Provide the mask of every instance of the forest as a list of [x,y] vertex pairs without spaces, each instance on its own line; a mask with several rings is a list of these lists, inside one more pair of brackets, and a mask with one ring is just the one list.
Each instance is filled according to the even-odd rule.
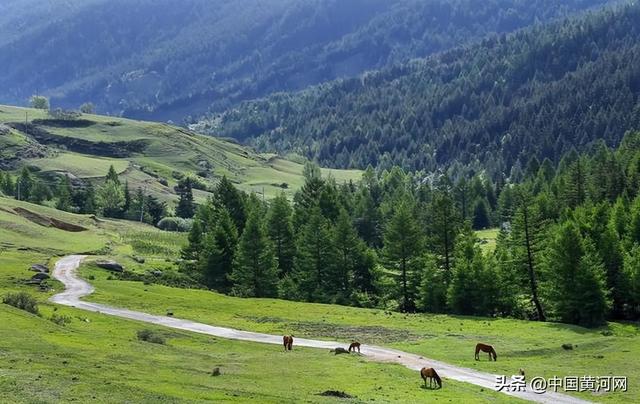
[[329,80],[356,76],[365,71],[381,68],[477,41],[488,34],[511,32],[529,25],[547,22],[608,3],[604,0],[489,0],[480,2],[469,0],[352,0],[348,1],[326,0],[243,0],[70,0],[63,3],[53,0],[6,0],[0,7],[0,102],[21,105],[33,94],[47,95],[57,107],[75,108],[86,102],[94,102],[98,112],[137,118],[189,123],[208,111],[218,112],[234,106],[241,101],[269,95],[274,92],[297,90]]
[[[166,214],[165,220],[182,221],[184,227],[166,227],[171,230],[189,231],[189,244],[182,252],[181,272],[202,287],[242,297],[277,297],[292,300],[372,307],[409,312],[444,313],[557,321],[595,327],[607,320],[640,319],[640,132],[629,132],[616,150],[599,141],[590,153],[567,152],[558,165],[532,157],[523,171],[521,182],[493,182],[484,174],[453,179],[444,174],[423,179],[395,167],[390,170],[368,169],[360,182],[338,183],[330,177],[323,179],[317,166],[309,162],[305,168],[305,183],[290,202],[283,194],[271,201],[237,190],[225,176],[206,203],[195,206],[190,181],[181,182],[176,210],[168,214],[163,204],[155,220]],[[94,193],[70,192],[67,180],[50,193],[58,208],[96,212],[108,217],[148,218],[158,211],[138,205],[145,195],[124,197],[130,192],[111,169],[104,184]],[[5,194],[37,201],[42,185],[28,181],[28,169],[16,179],[0,172],[0,188]],[[494,227],[500,228],[495,248],[484,248],[474,231]],[[25,192],[25,184],[30,184],[28,196]]]
[[640,127],[640,46],[640,5],[629,4],[543,26],[537,26],[510,34],[490,36],[479,44],[454,49],[428,58],[366,74],[361,77],[328,83],[297,93],[283,93],[245,103],[220,115],[213,116],[208,122],[209,132],[249,142],[260,150],[294,151],[327,166],[364,168],[368,165],[388,169],[396,165],[409,170],[422,170],[426,173],[445,168],[457,174],[463,166],[478,171],[485,169],[491,178],[521,170],[531,156],[556,162],[574,147],[584,151],[597,139],[604,139],[609,146],[618,145],[626,131]]

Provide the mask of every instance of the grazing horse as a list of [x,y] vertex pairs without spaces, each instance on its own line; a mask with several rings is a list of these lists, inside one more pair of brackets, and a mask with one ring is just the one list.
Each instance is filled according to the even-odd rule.
[[293,337],[292,335],[290,336],[284,336],[283,339],[284,350],[287,351],[287,350],[291,351],[292,349],[293,341]]
[[356,349],[359,354],[360,352],[360,348],[361,344],[359,342],[355,342],[355,341],[351,343],[348,349],[349,353],[353,350],[355,353]]
[[441,379],[437,373],[433,368],[426,368],[426,367],[421,369],[420,373],[422,378],[423,379],[425,384],[425,389],[427,386],[427,379],[429,379],[429,388],[432,388],[432,383],[434,379],[439,388],[442,388],[442,383]]
[[481,343],[476,344],[475,353],[475,360],[479,360],[479,355],[480,351],[489,353],[489,360],[494,359],[492,360],[497,361],[497,355],[495,349],[490,345],[485,344]]

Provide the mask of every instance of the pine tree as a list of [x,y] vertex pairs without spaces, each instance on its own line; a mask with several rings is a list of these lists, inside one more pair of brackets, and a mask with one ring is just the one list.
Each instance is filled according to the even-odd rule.
[[489,228],[491,225],[489,214],[489,210],[486,203],[484,199],[478,199],[474,205],[473,218],[473,229],[480,230]]
[[453,276],[447,292],[447,305],[451,311],[458,314],[475,315],[492,315],[497,303],[497,289],[495,285],[495,274],[487,267],[486,260],[477,242],[477,238],[471,228],[466,227],[461,234],[456,245],[453,272]]
[[443,270],[438,266],[436,258],[429,254],[424,260],[424,269],[421,275],[421,279],[419,295],[419,305],[418,307],[421,311],[433,313],[442,313],[446,311],[446,307],[447,289],[444,281]]
[[222,293],[230,292],[231,284],[229,277],[232,271],[237,247],[238,239],[237,230],[227,210],[222,207],[217,213],[217,223],[213,231],[206,235],[203,242],[202,251],[198,265],[203,276],[205,284],[210,288]]
[[0,192],[1,192],[6,196],[14,196],[15,190],[15,184],[11,174],[7,173],[4,173],[0,179]]
[[575,223],[568,221],[560,225],[554,235],[547,251],[546,272],[548,279],[547,292],[554,311],[561,321],[586,326],[596,326],[603,323],[610,307],[610,303],[606,287],[604,267],[590,239],[584,239]]
[[295,255],[295,243],[291,219],[292,213],[291,207],[284,193],[280,193],[272,202],[267,215],[267,230],[270,238],[273,243],[279,270],[281,277],[291,273],[293,269],[293,263]]
[[57,190],[57,196],[56,209],[65,211],[70,212],[73,207],[73,203],[72,196],[73,192],[69,178],[65,175],[60,181]]
[[122,187],[117,183],[109,179],[99,190],[97,196],[98,203],[104,216],[107,217],[116,218],[121,217],[123,208],[125,203],[124,193]]
[[383,255],[388,266],[399,272],[399,295],[400,309],[404,312],[414,311],[416,307],[416,276],[419,269],[423,243],[423,236],[419,228],[415,213],[409,201],[404,201],[397,209],[385,229]]
[[183,218],[192,218],[195,213],[195,207],[192,188],[192,179],[188,177],[180,181],[177,187],[177,192],[179,196],[179,201],[175,209],[176,216]]
[[635,244],[625,256],[624,261],[624,287],[622,290],[624,294],[626,303],[626,315],[631,319],[636,320],[640,318],[640,245]]
[[196,217],[191,228],[189,232],[188,239],[188,244],[181,250],[181,255],[184,260],[190,261],[197,260],[202,251],[203,247],[203,228],[201,220],[197,217]]
[[118,174],[117,173],[113,165],[110,165],[107,175],[106,174],[105,182],[109,181],[113,182],[119,186],[121,185]]
[[249,216],[239,242],[231,279],[233,283],[233,293],[239,296],[248,297],[273,297],[277,295],[278,271],[276,260],[260,216],[257,211],[253,211]]
[[217,205],[225,208],[228,212],[233,222],[237,229],[239,235],[242,233],[245,223],[246,217],[244,200],[239,192],[228,179],[226,176],[223,176],[216,188],[214,194],[214,198]]
[[341,208],[333,232],[333,241],[337,251],[336,261],[337,267],[340,273],[340,292],[345,298],[350,295],[352,282],[357,265],[357,260],[362,258],[361,253],[363,247],[352,224],[351,219],[345,209]]
[[80,210],[83,214],[96,214],[96,195],[95,190],[91,182],[89,181],[85,184],[85,189],[82,198]]
[[35,182],[33,178],[29,169],[25,167],[21,170],[15,185],[16,189],[14,194],[15,194],[16,199],[23,201],[31,200],[32,196],[32,192],[35,185]]
[[443,178],[437,188],[434,192],[432,201],[428,209],[428,216],[426,217],[430,248],[435,254],[438,260],[439,265],[444,269],[444,278],[447,288],[451,278],[453,263],[453,256],[456,236],[459,230],[461,224],[459,215],[455,208],[448,179]]
[[537,319],[544,322],[546,318],[539,295],[538,284],[538,274],[539,256],[543,250],[544,222],[528,190],[520,188],[515,192],[516,205],[517,209],[513,217],[511,241],[514,249],[514,257],[519,268],[523,269],[527,275],[528,283],[531,299],[535,307]]
[[319,207],[311,209],[308,220],[301,228],[297,246],[297,253],[295,259],[295,272],[294,277],[299,289],[299,293],[308,301],[329,302],[337,289],[334,285],[339,284],[340,280],[335,278],[336,258],[336,250],[331,238],[331,234],[328,222],[322,217]]

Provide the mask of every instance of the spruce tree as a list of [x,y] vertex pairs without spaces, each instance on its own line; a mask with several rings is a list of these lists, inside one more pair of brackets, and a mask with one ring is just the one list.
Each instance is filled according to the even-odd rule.
[[336,262],[340,278],[339,282],[340,286],[340,292],[345,298],[350,295],[352,282],[359,259],[362,259],[361,253],[363,246],[357,235],[350,218],[346,210],[341,208],[333,232],[333,241],[337,251]]
[[102,213],[105,217],[116,218],[121,217],[123,208],[125,203],[124,193],[122,187],[114,181],[108,180],[99,190],[97,195],[98,205],[100,206]]
[[538,267],[543,248],[543,241],[545,225],[538,208],[534,202],[532,197],[528,190],[524,188],[518,188],[515,192],[515,202],[516,210],[513,216],[511,240],[514,251],[514,258],[516,261],[517,268],[522,270],[526,275],[531,300],[535,307],[537,319],[544,322],[546,318],[539,294],[538,275]]
[[420,230],[411,202],[407,200],[401,203],[385,228],[383,255],[388,267],[398,272],[399,293],[398,298],[402,312],[411,312],[415,310],[417,289],[416,276],[419,269],[423,245],[423,235]]
[[319,207],[311,208],[307,222],[302,226],[297,244],[297,253],[295,259],[295,272],[294,277],[301,296],[310,301],[330,302],[337,289],[335,285],[340,283],[340,279],[335,276],[336,262],[336,250],[332,240],[330,228],[327,221],[321,214]]
[[267,236],[260,214],[256,211],[252,211],[247,220],[246,225],[238,244],[238,248],[231,277],[233,284],[233,294],[244,297],[273,297],[277,296],[278,270],[276,261],[271,244]]
[[65,176],[61,179],[57,189],[57,194],[56,209],[69,212],[72,210],[73,206],[72,194],[73,192],[69,178]]
[[627,317],[634,320],[638,320],[640,317],[640,245],[636,244],[630,250],[624,257],[624,287],[622,290],[625,296],[626,308],[626,313]]
[[105,179],[105,182],[110,181],[111,181],[118,185],[121,185],[118,174],[115,169],[113,165],[110,165],[108,172]]
[[239,235],[242,233],[245,223],[246,217],[244,200],[241,194],[226,176],[223,176],[216,188],[214,192],[215,205],[223,207],[227,210],[233,222],[237,229]]
[[291,218],[292,216],[292,209],[284,193],[280,193],[271,203],[267,216],[267,231],[273,245],[281,277],[291,273],[293,269],[293,263],[295,255],[295,243]]
[[572,220],[559,225],[553,236],[546,255],[547,292],[556,315],[561,321],[586,326],[597,326],[603,323],[610,307],[605,278],[605,269],[590,238],[583,238],[577,225]]
[[433,313],[442,313],[446,311],[446,307],[447,289],[444,281],[443,270],[438,266],[436,258],[432,255],[427,255],[424,260],[424,268],[421,274],[421,280],[419,294],[419,303],[418,307],[421,311]]
[[192,179],[188,177],[179,182],[177,188],[177,192],[179,196],[179,201],[175,208],[175,212],[176,216],[183,218],[192,218],[195,213],[195,207],[193,194],[192,187]]
[[231,282],[228,276],[231,274],[236,253],[238,240],[237,230],[227,210],[222,207],[217,213],[217,223],[213,231],[207,234],[204,239],[198,265],[203,277],[205,284],[212,289],[222,293],[228,293],[231,288]]
[[434,191],[433,198],[427,210],[426,223],[428,232],[430,248],[435,254],[439,264],[444,270],[444,280],[447,288],[452,275],[453,257],[456,238],[461,224],[461,219],[457,211],[452,197],[450,184],[448,178],[442,178],[440,183]]

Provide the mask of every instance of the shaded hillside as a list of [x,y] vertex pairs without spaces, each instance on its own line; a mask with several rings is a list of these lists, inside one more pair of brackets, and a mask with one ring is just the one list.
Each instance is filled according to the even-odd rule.
[[595,139],[604,139],[610,144],[617,144],[627,130],[640,125],[640,6],[634,5],[611,11],[604,11],[507,36],[492,37],[475,46],[457,49],[428,59],[366,75],[362,78],[333,82],[300,93],[282,94],[244,104],[209,122],[212,132],[249,141],[263,150],[294,150],[327,165],[342,167],[364,167],[369,164],[386,167],[395,164],[411,169],[431,169],[457,163],[486,166],[495,174],[519,164],[525,165],[531,156],[556,160],[573,147],[583,147]]
[[264,96],[277,91],[294,90],[335,78],[355,76],[366,70],[379,68],[448,49],[495,32],[508,32],[538,22],[545,22],[589,7],[603,5],[607,0],[493,0],[480,2],[471,0],[349,0],[242,0],[102,0],[57,2],[53,1],[11,0],[0,6],[0,103],[24,104],[33,93],[40,92],[53,97],[53,105],[71,108],[92,100],[101,112],[137,118],[181,121],[186,116],[197,116],[209,109],[223,110],[243,100]]

